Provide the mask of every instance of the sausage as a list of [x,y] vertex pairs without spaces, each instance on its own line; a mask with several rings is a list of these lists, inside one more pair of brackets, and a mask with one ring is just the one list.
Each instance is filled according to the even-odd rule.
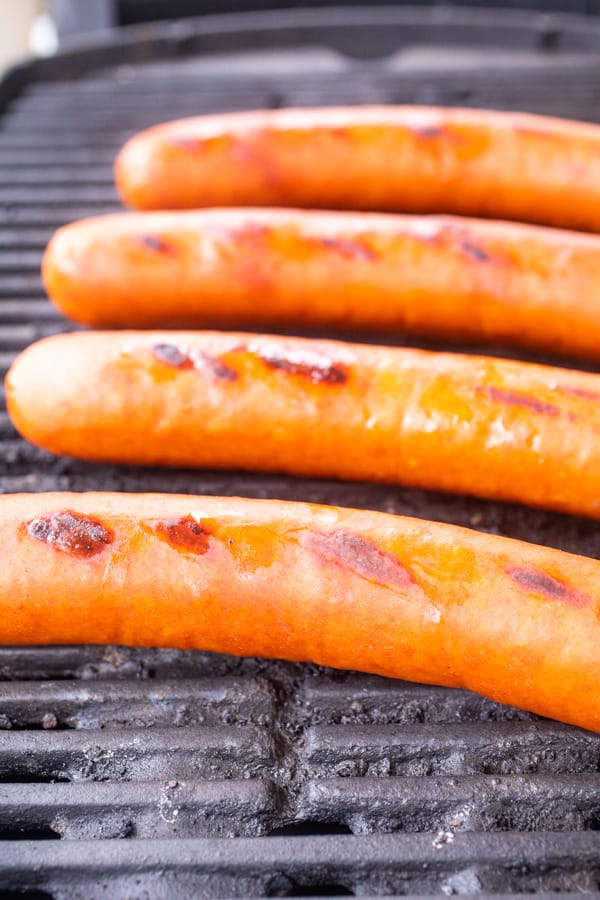
[[22,436],[50,451],[96,461],[241,469],[386,482],[512,501],[600,518],[600,376],[500,359],[304,339],[229,333],[123,331],[56,335],[31,346],[15,361],[6,378],[8,411]]
[[452,338],[497,341],[600,359],[600,303],[600,237],[518,224],[454,218],[415,217],[288,210],[239,209],[109,215],[74,223],[59,230],[46,250],[43,271],[48,293],[62,312],[79,323],[104,327],[309,326],[439,335]]
[[379,513],[280,501],[168,495],[88,494],[31,494],[0,497],[0,540],[5,564],[0,568],[0,644],[59,644],[100,643],[187,648],[300,660],[424,682],[472,689],[491,698],[591,729],[600,731],[600,561],[448,525]]
[[600,230],[600,126],[522,113],[423,107],[356,107],[340,108],[290,109],[203,116],[160,124],[129,139],[116,159],[116,183],[125,202],[138,209],[167,209],[215,206],[288,206],[414,212],[450,213],[517,220],[594,231]]

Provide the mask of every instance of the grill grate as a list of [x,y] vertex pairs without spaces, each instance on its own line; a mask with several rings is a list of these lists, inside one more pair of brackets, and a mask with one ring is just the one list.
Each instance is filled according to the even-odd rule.
[[[230,658],[206,653],[97,647],[0,648],[0,888],[1,896],[88,898],[443,894],[461,893],[598,892],[600,884],[600,738],[469,694],[295,664]],[[172,116],[270,106],[370,102],[463,104],[554,113],[600,122],[600,29],[594,24],[532,16],[503,16],[497,31],[498,45],[520,47],[518,58],[505,53],[475,77],[464,48],[494,36],[494,17],[446,11],[325,12],[241,18],[239,34],[222,20],[156,28],[115,42],[104,69],[101,51],[81,51],[15,72],[0,87],[0,97],[12,97],[0,119],[0,372],[28,342],[67,327],[45,298],[39,276],[40,253],[55,227],[78,217],[117,209],[110,164],[120,144],[136,130]],[[555,514],[383,486],[239,474],[148,470],[90,465],[45,454],[19,440],[3,409],[0,413],[0,486],[3,492],[49,490],[159,490],[300,499],[431,517],[600,557],[600,533],[595,523]],[[230,60],[193,55],[165,63],[161,58],[198,50],[211,35],[217,49],[245,50],[269,24],[261,43],[290,45],[294,22],[311,48]],[[459,34],[462,53],[441,66],[429,57],[392,54],[395,46],[440,43]],[[382,41],[382,59],[365,62],[338,53],[351,45],[356,58],[365,24],[372,28],[368,56],[374,57],[374,34]],[[594,53],[576,58],[543,51],[560,46]]]

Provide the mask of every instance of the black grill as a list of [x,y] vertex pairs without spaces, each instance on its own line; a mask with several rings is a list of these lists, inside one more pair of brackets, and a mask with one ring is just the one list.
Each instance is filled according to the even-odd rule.
[[[195,652],[94,647],[0,649],[0,840],[0,896],[75,898],[474,894],[599,892],[600,878],[600,737],[460,692],[293,664],[233,658]],[[0,86],[0,318],[0,367],[4,373],[17,351],[36,338],[67,327],[45,299],[39,275],[41,250],[55,227],[75,218],[117,208],[110,164],[120,144],[136,130],[171,117],[195,113],[293,105],[376,102],[461,104],[546,112],[600,122],[600,26],[588,20],[436,10],[354,9],[210,19],[119,33],[97,48],[75,46],[60,57],[19,67]],[[225,473],[147,470],[91,465],[53,457],[23,443],[0,412],[0,482],[3,492],[50,490],[158,490],[299,499],[425,516],[600,557],[600,533],[596,523],[553,514],[384,486]]]

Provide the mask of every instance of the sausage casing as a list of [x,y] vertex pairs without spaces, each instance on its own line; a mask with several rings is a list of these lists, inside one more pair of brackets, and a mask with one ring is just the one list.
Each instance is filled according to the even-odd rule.
[[163,213],[114,214],[77,222],[58,230],[44,257],[43,273],[49,295],[62,312],[79,323],[104,327],[289,327],[356,329],[504,343],[600,359],[600,237],[519,224],[447,217],[418,217],[294,210],[220,209]]
[[0,644],[101,643],[189,648],[301,660],[474,690],[491,698],[600,731],[600,618],[600,562],[562,552],[442,524],[372,512],[286,502],[164,495],[88,494],[8,495],[0,498],[0,538],[5,559],[0,571]]
[[600,515],[600,376],[500,359],[327,341],[237,333],[122,331],[57,335],[32,345],[16,360],[6,379],[8,410],[18,430],[28,439],[50,451],[91,460],[139,464],[241,469],[386,482],[512,501],[596,517]]
[[600,126],[524,113],[426,107],[358,106],[343,108],[288,109],[203,116],[160,124],[133,137],[120,152],[115,167],[117,184],[126,203],[140,209],[168,209],[216,206],[289,206],[412,212],[444,212],[533,222],[594,231],[600,230]]

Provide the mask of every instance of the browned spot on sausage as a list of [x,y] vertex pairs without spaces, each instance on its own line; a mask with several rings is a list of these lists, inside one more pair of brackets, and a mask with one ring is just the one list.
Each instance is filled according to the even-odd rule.
[[515,124],[511,129],[514,133],[526,136],[532,138],[538,138],[550,140],[554,143],[556,142],[556,135],[551,131],[547,131],[540,128]]
[[511,568],[506,571],[516,583],[530,591],[572,606],[576,608],[583,608],[589,605],[591,601],[590,597],[547,574],[534,568]]
[[309,532],[306,540],[310,549],[328,561],[347,569],[372,582],[395,588],[405,589],[415,584],[414,580],[409,570],[401,564],[393,553],[382,550],[369,540],[349,532],[336,531],[327,533]]
[[52,546],[56,549],[80,558],[89,558],[99,553],[114,541],[114,532],[109,528],[96,519],[68,510],[64,510],[45,516],[36,518],[27,523],[26,529],[28,534],[37,539]]
[[260,359],[271,368],[285,371],[291,374],[308,378],[314,383],[343,384],[348,380],[348,374],[343,365],[336,363],[325,354],[319,351],[311,350],[293,350],[286,352],[281,348],[264,348],[257,352]]
[[535,412],[552,416],[556,416],[560,414],[560,410],[557,406],[545,402],[537,398],[498,388],[492,386],[490,387],[478,387],[477,392],[486,394],[492,400],[531,409]]
[[467,239],[461,238],[459,240],[459,247],[464,253],[476,262],[491,262],[492,258],[488,252],[480,246]]
[[248,222],[237,229],[231,229],[232,233],[240,239],[251,242],[262,241],[270,234],[271,230],[267,225],[257,222]]
[[566,385],[557,385],[557,389],[565,393],[585,399],[594,400],[600,399],[600,393],[592,390]]
[[361,259],[370,261],[376,259],[377,255],[374,250],[362,241],[339,238],[324,237],[320,239],[320,243],[325,247],[333,250],[346,258]]
[[234,380],[238,377],[238,373],[221,359],[210,355],[200,350],[194,350],[188,353],[175,345],[167,344],[157,344],[152,349],[154,356],[162,362],[179,369],[195,369],[201,372],[207,372],[215,378],[225,380]]
[[196,351],[193,355],[193,361],[196,369],[201,369],[208,370],[212,376],[218,379],[232,381],[238,378],[238,372],[231,367],[220,358],[205,353],[201,351]]
[[342,126],[333,126],[328,129],[329,135],[340,141],[346,141],[346,142],[350,140],[350,131],[348,127]]
[[189,515],[180,519],[160,521],[154,527],[155,532],[160,539],[165,541],[174,548],[182,552],[189,552],[197,554],[205,554],[209,548],[210,535],[202,525]]
[[444,134],[444,130],[441,126],[429,125],[430,126],[412,126],[411,130],[421,136],[427,138],[435,138],[440,137]]
[[164,343],[155,345],[152,349],[154,356],[161,362],[179,369],[190,369],[194,367],[194,362],[189,354],[173,344]]
[[146,248],[158,253],[165,255],[175,255],[175,251],[174,246],[158,235],[148,234],[140,236],[140,240]]
[[259,155],[256,147],[244,136],[230,144],[230,153],[232,158],[237,162],[243,164],[252,164],[258,161]]

